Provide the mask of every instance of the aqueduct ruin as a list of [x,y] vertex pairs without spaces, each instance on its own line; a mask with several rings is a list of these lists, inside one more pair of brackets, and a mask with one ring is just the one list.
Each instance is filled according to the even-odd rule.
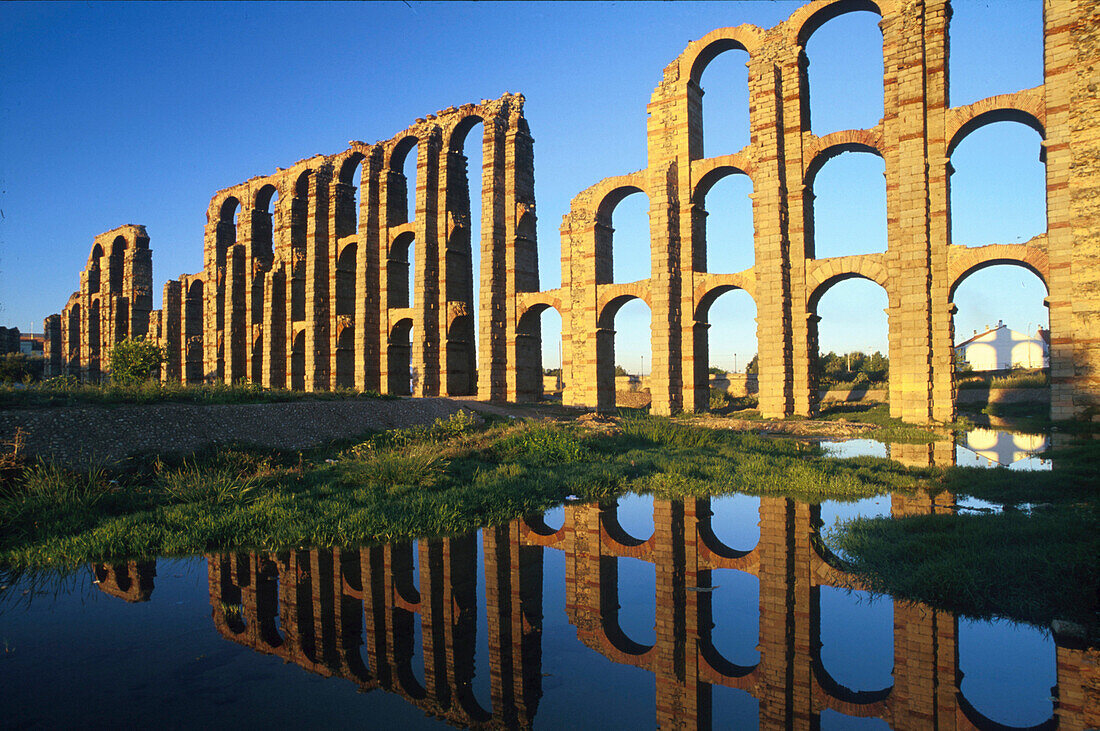
[[[141,226],[125,226],[97,237],[78,292],[45,324],[50,372],[95,377],[106,349],[126,335],[146,335],[168,350],[164,379],[187,382],[252,380],[266,386],[318,390],[343,386],[419,395],[471,395],[494,400],[528,401],[541,395],[540,312],[553,307],[563,316],[564,403],[606,409],[614,407],[614,316],[624,303],[640,298],[652,311],[652,407],[658,414],[707,408],[708,309],[722,292],[742,289],[756,302],[761,412],[766,416],[809,415],[817,410],[817,302],[835,284],[850,277],[871,280],[888,296],[891,414],[913,423],[954,418],[953,296],[959,284],[978,269],[1007,262],[1038,274],[1047,289],[1051,336],[1051,413],[1055,419],[1094,417],[1100,402],[1100,197],[1096,195],[1100,158],[1099,4],[1094,0],[1060,0],[1044,4],[1044,84],[953,108],[948,96],[948,0],[814,0],[770,30],[749,25],[718,29],[695,41],[667,66],[648,106],[647,168],[604,179],[575,197],[562,225],[562,287],[540,292],[535,237],[533,146],[518,94],[432,114],[387,141],[309,159],[216,193],[207,212],[203,271],[166,283],[162,310],[151,311],[148,237]],[[951,242],[950,181],[954,148],[972,131],[1001,120],[1024,124],[1040,133],[1046,172],[1047,231],[1028,242],[969,247]],[[816,136],[811,125],[806,43],[822,23],[857,9],[881,15],[884,116],[876,126]],[[816,258],[813,227],[813,180],[826,161],[849,150],[875,154],[885,162],[888,245],[884,253]],[[749,55],[750,143],[737,153],[709,158],[704,155],[701,73],[718,55],[732,49]],[[740,272],[707,271],[706,192],[730,174],[751,178],[755,263]],[[611,214],[622,199],[642,192],[649,200],[651,276],[638,282],[613,281]],[[483,157],[480,271],[473,272],[469,188],[464,149],[479,124]],[[403,161],[416,148],[415,210],[408,209]]]

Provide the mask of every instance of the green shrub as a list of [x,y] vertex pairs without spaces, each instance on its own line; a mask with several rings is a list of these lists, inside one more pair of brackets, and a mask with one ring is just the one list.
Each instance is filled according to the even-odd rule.
[[554,426],[537,425],[509,435],[495,445],[497,456],[503,459],[521,459],[529,463],[545,465],[550,464],[581,462],[589,457],[589,452],[572,429]]
[[158,371],[165,358],[163,350],[157,345],[142,338],[133,339],[128,338],[114,345],[109,354],[111,378],[114,383],[132,385],[150,380]]
[[7,383],[22,383],[40,380],[43,374],[45,361],[42,357],[31,357],[23,353],[9,353],[0,357],[0,382]]

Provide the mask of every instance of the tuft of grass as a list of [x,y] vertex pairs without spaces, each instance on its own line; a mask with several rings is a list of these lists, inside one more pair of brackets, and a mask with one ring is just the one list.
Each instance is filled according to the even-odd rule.
[[574,429],[547,425],[536,425],[512,433],[497,442],[493,449],[498,459],[505,460],[522,459],[527,462],[539,465],[582,462],[591,456]]
[[1029,515],[1015,511],[984,515],[927,515],[898,518],[860,518],[842,524],[825,539],[831,547],[842,549],[847,557],[845,566],[865,588],[978,618],[1002,617],[1047,626],[1056,619],[1073,621],[1097,631],[1097,590],[1100,585],[1100,522],[1096,510],[1042,510]]

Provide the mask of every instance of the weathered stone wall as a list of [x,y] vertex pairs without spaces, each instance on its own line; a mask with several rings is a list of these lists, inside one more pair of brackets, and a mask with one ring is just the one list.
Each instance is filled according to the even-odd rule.
[[148,337],[152,311],[152,261],[148,235],[143,225],[126,225],[101,234],[95,238],[86,266],[80,273],[79,289],[71,295],[60,315],[52,315],[44,321],[45,353],[49,375],[71,374],[92,381],[98,380],[107,365],[108,353],[114,344],[128,337]]
[[[1100,201],[1100,137],[1094,120],[1100,117],[1100,0],[1060,0],[1044,6],[1045,83],[952,108],[947,91],[949,0],[814,0],[770,30],[748,25],[718,29],[693,42],[667,66],[648,106],[648,167],[601,181],[576,196],[562,222],[562,287],[539,292],[533,186],[533,146],[518,94],[442,111],[379,144],[353,143],[344,153],[310,158],[218,192],[208,206],[203,272],[168,283],[154,334],[169,352],[163,378],[191,382],[248,380],[272,387],[321,390],[344,386],[418,395],[475,395],[492,400],[532,400],[542,395],[540,313],[553,306],[563,317],[563,403],[606,409],[615,407],[615,314],[631,299],[642,299],[651,310],[653,411],[705,410],[708,404],[709,310],[718,295],[741,288],[757,303],[760,409],[765,416],[810,415],[818,409],[817,304],[831,285],[856,276],[880,284],[888,294],[891,414],[913,423],[954,418],[953,295],[962,279],[991,264],[1017,264],[1037,274],[1049,289],[1053,417],[1094,416],[1100,407]],[[1047,175],[1048,231],[1025,243],[967,247],[950,242],[950,181],[952,151],[973,130],[999,120],[1026,124],[1043,135]],[[852,10],[872,10],[882,16],[884,117],[873,127],[815,135],[810,124],[806,42],[825,21]],[[886,170],[888,248],[885,253],[819,258],[814,253],[813,202],[814,177],[828,159],[851,150],[880,155]],[[731,48],[748,52],[750,144],[734,154],[705,158],[700,78],[709,61]],[[98,373],[103,344],[124,330],[113,313],[121,301],[96,299],[88,287],[103,266],[94,251],[80,289],[47,333],[52,364],[87,377]],[[706,270],[706,192],[726,175],[746,175],[753,184],[754,265],[739,273]],[[639,191],[649,198],[651,277],[640,282],[614,282],[612,212],[623,198]],[[469,182],[463,150],[470,129],[483,122],[481,270],[472,272]],[[415,210],[408,210],[403,161],[416,148]],[[149,308],[131,303],[130,331],[143,334]],[[482,286],[478,303],[472,297],[475,273]],[[474,333],[473,307],[479,308],[480,331]]]
[[[761,411],[768,416],[814,413],[819,403],[815,372],[817,303],[830,286],[849,277],[862,277],[883,286],[888,296],[891,413],[914,423],[953,418],[953,293],[967,275],[991,264],[1016,263],[1040,275],[1050,292],[1054,380],[1052,415],[1064,419],[1096,409],[1100,387],[1100,250],[1096,188],[1100,158],[1098,74],[1098,4],[1093,0],[1051,3],[1045,11],[1046,84],[952,108],[947,95],[947,33],[950,10],[947,0],[817,0],[797,10],[788,20],[766,31],[749,25],[719,29],[692,43],[666,69],[648,107],[648,169],[603,180],[576,197],[563,221],[563,314],[569,334],[566,403],[609,408],[614,402],[614,315],[627,300],[643,299],[652,311],[653,409],[663,414],[707,407],[708,309],[718,295],[735,288],[748,292],[757,303]],[[1026,243],[969,248],[950,242],[949,180],[952,150],[967,134],[986,124],[1007,119],[1034,127],[1046,139],[1048,232]],[[806,42],[819,26],[837,14],[869,9],[882,15],[884,117],[874,128],[815,135],[810,126]],[[814,177],[826,160],[845,151],[869,151],[884,159],[887,179],[888,250],[884,253],[820,259],[815,256],[812,203]],[[732,48],[748,52],[751,144],[734,154],[704,158],[700,75],[713,57]],[[741,272],[706,272],[705,195],[716,180],[736,173],[752,179],[756,264]],[[652,276],[643,282],[619,283],[611,279],[611,212],[623,196],[642,190],[650,200]]]

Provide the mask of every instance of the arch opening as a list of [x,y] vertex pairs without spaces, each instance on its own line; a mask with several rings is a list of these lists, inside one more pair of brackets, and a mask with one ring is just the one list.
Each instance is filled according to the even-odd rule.
[[356,267],[358,247],[354,241],[345,245],[336,260],[335,281],[335,311],[337,326],[337,338],[335,354],[335,382],[337,387],[353,388],[355,384],[356,340],[355,323],[355,293]]
[[807,258],[820,259],[841,256],[886,252],[888,246],[885,162],[875,150],[851,146],[837,152],[826,151],[812,164],[807,181],[805,236]]
[[448,209],[454,213],[457,224],[449,235],[446,253],[446,301],[460,304],[469,316],[456,322],[461,328],[448,333],[446,373],[447,393],[457,395],[476,394],[478,387],[477,375],[481,348],[482,277],[492,278],[492,272],[482,272],[483,193],[486,173],[484,165],[486,147],[489,143],[482,118],[475,115],[462,119],[452,135],[448,163]]
[[412,361],[412,319],[404,318],[394,325],[391,331],[388,344],[388,393],[396,395],[412,395],[414,386],[414,376]]
[[704,296],[697,310],[695,325],[695,387],[698,393],[706,396],[699,402],[708,404],[709,410],[716,411],[752,407],[759,391],[757,348],[757,309],[755,301],[746,291],[730,286],[716,288]]
[[198,384],[204,381],[203,345],[203,283],[200,279],[190,283],[187,288],[184,304],[184,357],[185,381],[190,384]]
[[419,140],[413,136],[403,138],[394,148],[391,154],[388,180],[387,211],[389,224],[391,227],[415,221],[417,205],[417,177],[419,150]]
[[[1024,263],[996,260],[965,272],[952,287],[952,340],[954,351],[956,398],[960,408],[980,410],[989,404],[991,387],[1016,383],[1041,387],[1039,391],[1030,390],[1034,398],[1048,400],[1050,392],[1049,352],[1051,339],[1048,310],[1046,304],[1047,289],[1041,277]],[[1009,463],[1017,460],[1014,452],[1006,456]]]
[[881,286],[859,275],[849,274],[832,278],[819,286],[811,296],[808,326],[810,365],[810,401],[820,406],[823,393],[829,390],[885,390],[889,377],[889,327],[887,311],[889,306],[887,293]]
[[596,231],[596,284],[623,283],[650,279],[651,274],[651,258],[650,205],[648,197],[641,189],[631,186],[624,186],[608,194],[604,199],[597,214]]
[[649,405],[651,393],[649,388],[647,363],[652,368],[651,312],[649,306],[639,298],[627,294],[608,303],[601,314],[597,334],[597,359],[598,401],[600,409],[613,409],[617,407],[641,408]]
[[125,258],[127,247],[127,242],[122,236],[118,236],[114,240],[111,247],[111,252],[108,265],[109,281],[109,292],[116,294],[122,294],[124,286],[124,276]]
[[564,375],[562,369],[562,319],[560,314],[552,305],[538,304],[528,309],[519,320],[517,327],[517,398],[522,401],[535,401],[545,398],[560,399],[564,384]]
[[885,69],[880,11],[874,3],[864,0],[833,4],[823,9],[810,18],[801,30],[799,41],[803,49],[801,82],[803,99],[803,130],[812,130],[818,136],[846,129],[866,129],[876,126],[884,115],[884,83]]
[[357,152],[346,158],[341,167],[338,177],[339,184],[336,188],[335,205],[335,235],[338,243],[344,237],[358,235],[360,215],[360,187],[363,155]]
[[694,227],[697,233],[694,256],[696,270],[714,273],[732,273],[747,270],[755,265],[755,233],[753,213],[753,183],[749,176],[732,167],[714,172],[700,183],[696,196],[697,206],[701,209],[695,214],[702,218],[702,225]]
[[1046,174],[1041,133],[1029,126],[1013,122],[995,122],[967,131],[960,131],[950,155],[949,182],[950,220],[950,242],[966,246],[1023,243],[1047,230],[1046,195]]
[[691,77],[698,82],[701,110],[699,134],[700,146],[698,157],[711,157],[738,152],[750,143],[748,52],[738,42],[714,42],[696,60]]

